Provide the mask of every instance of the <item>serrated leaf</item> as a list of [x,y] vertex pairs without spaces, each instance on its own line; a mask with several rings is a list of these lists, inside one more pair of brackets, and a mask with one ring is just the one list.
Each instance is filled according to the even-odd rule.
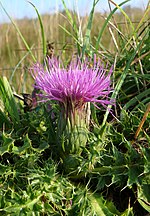
[[9,167],[4,165],[0,164],[0,175],[2,175],[6,172],[8,171]]
[[149,148],[145,148],[141,147],[141,149],[144,159],[144,163],[145,161],[144,166],[144,173],[150,173],[150,149]]
[[34,148],[35,151],[39,152],[39,153],[43,151],[49,147],[49,144],[47,142],[43,141],[43,143],[42,141],[38,148]]
[[[150,185],[148,184],[144,184],[142,185],[138,185],[137,188],[137,193],[138,199],[137,197],[139,204],[140,202],[141,206],[149,212],[150,212]],[[150,179],[150,176],[149,177]]]
[[5,210],[5,211],[9,213],[13,213],[17,211],[17,212],[21,212],[23,210],[21,209],[27,208],[31,209],[30,211],[31,213],[31,210],[32,210],[35,203],[37,203],[42,195],[41,195],[37,197],[36,197],[32,200],[28,200],[24,205],[20,205],[16,204],[9,206],[3,209]]
[[31,146],[31,142],[29,138],[28,139],[28,135],[26,135],[24,139],[24,142],[23,146],[19,147],[18,147],[14,145],[12,149],[12,152],[15,154],[20,154],[18,155],[25,153],[26,150],[27,152],[27,148],[28,150]]
[[127,186],[130,186],[135,183],[138,183],[138,177],[141,173],[138,167],[139,166],[135,166],[131,167],[130,165],[128,173],[128,179]]
[[4,133],[3,132],[2,138],[3,142],[1,146],[0,147],[0,154],[1,156],[7,152],[10,152],[12,150],[14,143],[14,139],[13,139]]

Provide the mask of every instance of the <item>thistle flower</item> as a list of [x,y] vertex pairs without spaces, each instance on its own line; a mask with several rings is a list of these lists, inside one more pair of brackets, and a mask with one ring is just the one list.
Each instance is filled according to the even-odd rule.
[[93,68],[89,66],[87,59],[83,64],[80,62],[76,64],[71,63],[67,69],[60,67],[59,62],[55,59],[49,59],[49,69],[45,70],[41,65],[35,65],[33,69],[34,69],[33,73],[32,73],[36,83],[35,88],[42,90],[44,92],[43,97],[47,98],[47,100],[53,100],[58,101],[65,106],[71,102],[74,106],[78,108],[87,102],[90,102],[94,104],[97,103],[101,104],[104,106],[113,103],[107,98],[110,93],[110,77],[112,70],[106,76],[106,70],[101,66],[99,61],[95,64]]
[[33,67],[33,71],[32,74],[35,80],[35,88],[42,90],[43,94],[44,101],[51,100],[57,101],[61,107],[58,129],[58,137],[60,138],[63,133],[65,141],[61,146],[61,150],[68,153],[74,153],[81,152],[81,147],[85,146],[87,139],[87,130],[89,125],[90,113],[90,108],[89,104],[91,103],[99,108],[98,104],[100,104],[104,107],[109,104],[113,104],[109,99],[109,95],[111,91],[110,84],[111,83],[110,78],[113,69],[110,69],[109,73],[106,73],[106,69],[104,69],[99,60],[94,60],[93,68],[89,63],[88,58],[82,64],[79,58],[76,63],[72,61],[67,68],[63,67],[61,63],[56,59],[48,59],[48,67],[45,71],[41,65],[37,64]]

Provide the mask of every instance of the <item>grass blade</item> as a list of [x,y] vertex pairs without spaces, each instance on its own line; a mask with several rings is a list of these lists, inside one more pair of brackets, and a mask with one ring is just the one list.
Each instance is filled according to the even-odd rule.
[[15,99],[14,97],[10,86],[8,81],[6,77],[2,77],[1,79],[0,77],[0,97],[3,103],[5,109],[9,114],[14,124],[16,124],[19,120],[19,114],[16,102],[15,103]]
[[[102,37],[103,33],[109,22],[109,21],[118,8],[117,7],[113,10],[112,11],[111,13],[110,13],[103,26],[101,29],[101,31],[99,33],[95,47],[96,51],[97,51]],[[119,3],[119,7],[123,5],[129,1],[130,0],[127,0],[125,1],[120,4]]]
[[21,64],[25,58],[29,55],[29,52],[27,52],[21,59],[18,63],[13,70],[9,80],[10,82],[11,83],[17,69]]
[[97,0],[94,0],[93,3],[92,9],[90,13],[88,22],[85,34],[83,47],[82,50],[82,56],[84,56],[86,49],[87,51],[90,45],[90,41],[91,33],[92,24],[93,20],[94,12],[95,7],[99,0],[95,1]]
[[36,12],[39,20],[41,31],[42,41],[43,47],[43,51],[44,59],[46,57],[46,53],[47,51],[46,47],[46,43],[44,29],[41,17],[37,9],[34,4],[29,1],[30,4],[32,5]]
[[10,122],[6,114],[0,109],[0,128],[4,127],[3,126],[3,124],[10,125]]
[[[129,109],[129,107],[134,106],[139,100],[141,104],[142,103],[144,102],[141,100],[145,99],[146,96],[146,99],[150,101],[150,89],[147,89],[141,93],[137,95],[124,105],[123,108],[125,110]],[[134,108],[135,111],[136,107],[136,105]]]
[[[115,100],[120,90],[125,79],[131,64],[131,63],[135,57],[138,50],[141,46],[141,43],[142,45],[144,39],[147,35],[148,33],[146,32],[142,39],[139,43],[135,50],[134,51],[131,55],[129,60],[128,61],[124,70],[117,83],[111,98],[114,100],[114,98]],[[105,113],[102,125],[104,125],[106,123],[110,108],[113,106],[111,105],[109,105],[107,111],[106,109],[106,113]]]
[[[80,52],[80,48],[82,47],[83,43],[83,39],[81,29],[81,22],[79,17],[77,14],[78,18],[78,21],[79,25],[78,27],[77,20],[77,19],[73,17],[71,13],[68,9],[66,4],[64,0],[62,0],[62,3],[65,9],[66,15],[68,20],[70,24],[72,29],[73,29],[73,34],[71,33],[65,28],[61,25],[59,25],[66,33],[74,39],[77,45],[78,55]],[[75,15],[76,17],[76,12]]]

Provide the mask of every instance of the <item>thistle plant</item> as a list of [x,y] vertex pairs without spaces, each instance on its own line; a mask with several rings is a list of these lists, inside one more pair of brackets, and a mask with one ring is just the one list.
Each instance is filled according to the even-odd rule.
[[56,101],[59,105],[60,111],[58,120],[57,135],[57,145],[59,154],[63,160],[66,156],[73,155],[81,155],[83,149],[86,145],[88,137],[89,126],[91,114],[90,107],[91,103],[99,109],[100,109],[99,104],[106,108],[107,104],[112,104],[112,101],[108,98],[111,91],[110,82],[111,84],[110,78],[112,71],[112,67],[108,73],[101,64],[100,59],[96,60],[95,56],[92,65],[91,60],[85,59],[83,63],[79,57],[76,61],[72,60],[70,64],[66,67],[64,67],[60,60],[55,59],[57,58],[48,59],[48,65],[45,70],[42,65],[38,64],[34,65],[32,72],[32,75],[35,81],[34,88],[41,90],[42,101]]

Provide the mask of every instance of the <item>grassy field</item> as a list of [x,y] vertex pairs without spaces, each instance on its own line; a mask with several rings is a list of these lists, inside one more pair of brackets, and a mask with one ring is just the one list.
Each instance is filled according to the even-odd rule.
[[[0,44],[1,60],[0,74],[6,76],[13,84],[16,88],[16,92],[31,92],[30,85],[26,86],[26,80],[30,82],[30,75],[28,75],[28,69],[31,65],[33,61],[19,35],[16,31],[15,26],[11,24],[1,24],[1,34],[0,38],[1,42]],[[76,31],[70,22],[67,18],[66,10],[60,13],[61,14],[44,15],[40,18],[42,18],[46,41],[53,44],[54,51],[55,55],[60,55],[67,56],[67,58],[71,58],[72,53],[78,53],[77,44],[76,38],[81,40],[81,44],[83,39],[78,37],[85,37],[84,36],[87,27],[88,17],[89,16],[81,17],[79,21],[76,13],[71,12],[71,15],[74,20],[76,26],[81,29],[80,35],[78,36]],[[114,14],[109,23],[106,27],[101,37],[101,40],[98,46],[100,56],[105,56],[106,60],[112,55],[114,60],[116,54],[120,55],[122,51],[122,46],[123,46],[121,37],[127,42],[132,36],[132,28],[129,22],[119,10]],[[40,25],[38,19],[28,20],[30,19],[24,19],[22,20],[16,20],[15,22],[30,48],[31,48],[34,55],[37,60],[41,62],[43,58],[42,38],[41,34]],[[103,14],[96,12],[94,15],[91,28],[91,46],[95,46],[100,31],[105,22],[106,18],[109,14]],[[140,9],[136,8],[130,8],[128,5],[124,10],[129,17],[132,21],[133,27],[136,28],[140,22],[144,15],[144,11]],[[148,23],[148,13],[144,18],[142,23],[144,28]],[[72,36],[68,35],[61,27],[65,28]]]
[[[10,24],[1,24],[0,47],[0,146],[0,216],[50,215],[109,216],[117,215],[122,216],[148,216],[150,212],[150,74],[150,55],[149,6],[145,11],[135,8],[125,7],[126,1],[116,7],[106,15],[94,11],[97,1],[93,0],[93,6],[88,16],[79,17],[77,13],[68,10],[63,0],[65,10],[59,14],[46,15],[40,16],[35,6],[33,6],[38,16],[35,20],[11,20]],[[68,73],[69,83],[64,74],[60,76],[50,76],[45,72],[46,68],[59,74],[63,66]],[[97,76],[92,79],[90,73],[101,73],[105,67],[105,73],[99,77]],[[41,63],[40,67],[34,66],[34,76],[30,74],[31,68],[36,62]],[[80,73],[86,71],[90,81],[85,77],[85,84]],[[75,58],[79,61],[78,70],[74,68]],[[81,99],[74,102],[72,91],[76,98],[82,95]],[[97,97],[95,90],[99,91],[100,86],[103,90]],[[43,99],[50,99],[45,102],[41,102],[40,90]],[[57,62],[60,57],[63,63],[58,66]],[[111,76],[109,72],[111,67],[114,67]],[[32,93],[32,95],[22,95],[22,93]],[[80,76],[78,80],[74,70]],[[89,86],[94,89],[92,94]],[[85,100],[91,95],[90,101]],[[75,93],[80,89],[80,94]],[[58,93],[61,88],[62,94]],[[106,104],[101,103],[103,99]]]

